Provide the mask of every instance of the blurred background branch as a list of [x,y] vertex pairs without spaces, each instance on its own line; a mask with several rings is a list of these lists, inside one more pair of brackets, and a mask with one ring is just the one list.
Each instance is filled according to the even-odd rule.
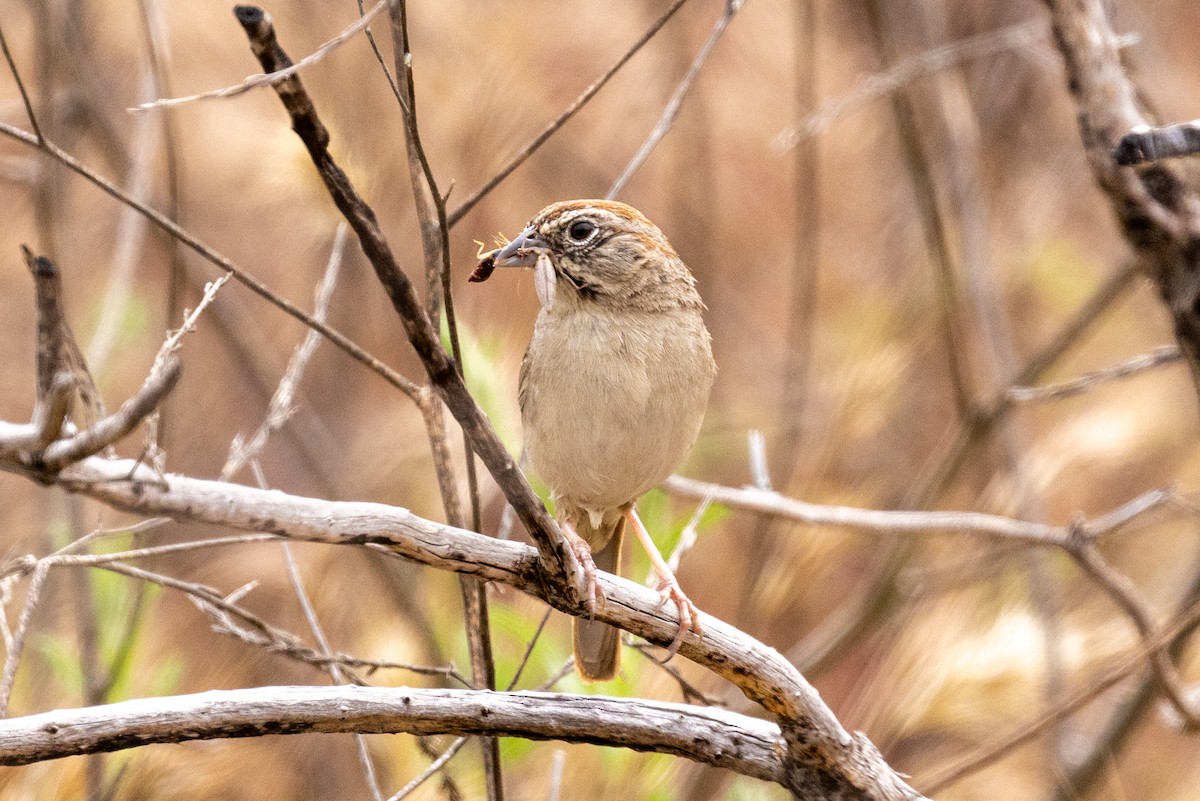
[[[670,106],[673,119],[620,192],[659,223],[698,277],[721,370],[708,419],[685,475],[704,479],[703,495],[651,494],[640,511],[700,607],[789,656],[848,728],[865,731],[890,763],[942,798],[1191,798],[1194,736],[1158,715],[1164,674],[1180,699],[1197,673],[1191,638],[1200,554],[1191,498],[1199,482],[1194,165],[1182,158],[1192,128],[1153,124],[1197,117],[1199,8],[1191,0],[844,3],[712,0],[405,4],[408,47],[375,43],[419,101],[425,210],[407,190],[413,165],[399,140],[411,127],[364,37],[343,32],[384,25],[383,6],[279,1],[268,8],[296,54],[324,53],[302,75],[332,137],[332,154],[375,213],[399,264],[416,266],[424,312],[452,299],[466,385],[512,454],[520,450],[515,376],[538,300],[519,275],[467,287],[476,247],[555,199],[602,196]],[[435,444],[458,434],[433,420],[438,404],[363,255],[349,248],[325,318],[306,311],[342,222],[268,91],[129,114],[140,103],[239,83],[250,66],[226,7],[133,0],[0,0],[6,72],[0,92],[0,420],[25,421],[0,433],[22,451],[105,417],[102,402],[136,394],[166,330],[175,328],[217,270],[234,273],[185,340],[186,369],[157,424],[115,445],[122,467],[216,476],[233,435],[264,423],[294,347],[314,329],[335,348],[314,350],[283,419],[248,466],[284,493],[395,504],[428,521],[448,520],[444,488],[468,492],[467,460]],[[9,659],[1,683],[10,714],[212,689],[330,681],[460,687],[471,659],[458,579],[370,548],[294,543],[231,537],[225,525],[170,522],[144,528],[129,514],[11,477],[0,478],[0,519],[12,572],[0,577],[0,620]],[[461,739],[366,736],[259,738],[201,748],[145,749],[0,772],[0,799],[23,799],[51,788],[88,800],[158,797],[164,785],[237,801],[301,797],[323,787],[365,799],[364,756],[376,771],[379,791],[416,799],[485,797],[486,776]],[[781,786],[660,755],[504,739],[497,747],[512,798],[785,798]],[[540,600],[493,584],[488,609],[495,671],[522,686],[752,707],[732,684],[686,660],[629,659],[614,684],[586,689],[570,674],[565,619]],[[1085,549],[1031,548],[1007,538],[922,533],[865,532],[742,513],[703,498],[750,483],[746,431],[761,430],[757,483],[816,506],[940,515],[959,509],[1070,537],[1073,514],[1091,522],[1164,486],[1174,501]],[[79,353],[103,353],[90,384],[39,368],[22,242],[59,265]],[[504,494],[481,473],[477,529],[501,532]],[[676,104],[679,79],[734,7],[738,13]],[[427,251],[416,231],[437,231],[438,248]]]

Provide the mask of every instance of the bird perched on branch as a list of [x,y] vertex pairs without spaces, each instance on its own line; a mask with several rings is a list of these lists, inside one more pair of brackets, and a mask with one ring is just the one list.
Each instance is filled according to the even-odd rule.
[[[672,654],[688,630],[701,634],[697,609],[685,595],[635,513],[634,502],[672,473],[696,439],[716,370],[694,278],[660,230],[634,208],[615,201],[579,200],[556,203],[542,210],[514,240],[485,255],[470,280],[484,281],[496,267],[532,267],[542,308],[520,371],[519,394],[527,456],[551,491],[560,527],[578,558],[584,574],[589,610],[603,600],[596,583],[596,569],[619,572],[622,539],[628,527],[640,538],[660,579],[659,590],[677,604],[680,630],[670,649]],[[597,620],[574,620],[575,665],[584,679],[610,680],[618,669],[619,631]]]

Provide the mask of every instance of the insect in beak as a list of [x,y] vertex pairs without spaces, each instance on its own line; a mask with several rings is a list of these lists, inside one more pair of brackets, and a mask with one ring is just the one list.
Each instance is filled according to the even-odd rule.
[[481,260],[467,280],[474,282],[487,281],[496,267],[533,267],[537,262],[539,253],[544,253],[547,247],[546,242],[536,237],[532,229],[527,228],[511,241],[501,247],[481,255]]

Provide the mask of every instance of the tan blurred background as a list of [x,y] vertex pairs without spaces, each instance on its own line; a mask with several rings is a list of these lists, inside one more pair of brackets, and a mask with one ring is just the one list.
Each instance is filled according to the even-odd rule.
[[[1170,366],[1073,399],[1021,406],[934,492],[927,491],[971,405],[985,405],[1130,258],[1084,160],[1060,65],[1038,3],[750,0],[730,24],[667,136],[620,196],[656,221],[698,277],[721,370],[706,423],[684,475],[729,484],[748,483],[747,432],[764,431],[774,488],[811,501],[879,508],[974,509],[1064,524],[1074,512],[1098,515],[1153,487],[1200,485],[1196,395],[1182,366]],[[866,731],[895,767],[921,780],[1090,681],[1104,660],[1135,644],[1132,627],[1062,554],[999,545],[962,534],[901,539],[775,523],[731,511],[707,516],[679,576],[697,604],[797,659],[811,653],[807,639],[888,575],[882,604],[828,660],[801,665],[846,726]],[[174,179],[180,224],[288,298],[309,309],[339,218],[270,91],[139,115],[126,110],[158,94],[184,95],[236,83],[257,69],[227,4],[177,0],[0,0],[0,22],[48,135],[66,150],[160,210],[171,207]],[[667,6],[649,0],[513,2],[411,2],[410,20],[421,128],[436,176],[454,209],[621,54]],[[26,420],[33,397],[33,290],[17,246],[25,242],[61,265],[71,323],[111,407],[139,386],[167,325],[173,243],[100,192],[8,137],[0,143],[0,419]],[[713,0],[691,0],[600,94],[451,231],[455,297],[469,380],[514,452],[519,446],[515,375],[538,305],[529,275],[498,274],[486,284],[466,284],[478,241],[514,232],[551,200],[602,196],[642,142],[724,6]],[[53,572],[11,705],[13,715],[84,703],[95,666],[123,665],[107,699],[328,679],[323,673],[216,633],[188,599],[107,574]],[[298,412],[269,445],[262,464],[269,484],[292,492],[394,503],[440,520],[441,508],[420,416],[401,395],[324,343],[301,383]],[[350,737],[309,736],[148,747],[93,762],[75,759],[0,772],[0,799],[81,798],[108,787],[113,799],[368,799]],[[168,469],[215,478],[235,433],[253,431],[303,327],[231,282],[184,346],[184,376],[168,408]],[[456,578],[333,547],[295,546],[308,589],[335,648],[370,658],[467,665]],[[333,153],[377,212],[403,264],[418,278],[421,258],[398,109],[361,36],[302,74],[333,137]],[[783,799],[782,790],[666,757],[566,746],[564,799]],[[1200,4],[1183,0],[1114,3],[1137,79],[1166,121],[1200,117]],[[945,799],[1049,799],[1120,698],[1119,689],[1012,756],[940,792]],[[1151,710],[1104,765],[1087,798],[1187,800],[1200,794],[1196,740],[1170,731]],[[152,569],[230,591],[255,580],[245,605],[291,631],[307,632],[276,544],[221,549],[151,560]],[[0,553],[40,554],[87,531],[131,522],[124,516],[0,474]],[[1106,552],[1166,617],[1197,573],[1194,521],[1162,514],[1106,543]],[[1042,380],[1063,380],[1172,342],[1169,322],[1150,284],[1136,278]],[[351,246],[332,300],[331,324],[413,378],[420,369],[366,262]],[[779,135],[903,58],[1000,30],[1007,45],[955,51],[939,71],[917,68],[900,107],[882,93],[855,101],[799,147],[780,148]],[[342,30],[358,13],[352,2],[281,0],[269,6],[285,48],[297,59]],[[543,606],[502,588],[491,593],[499,678],[507,683],[542,613]],[[546,798],[556,743],[503,743],[509,798]],[[429,763],[410,737],[369,739],[387,794]],[[621,680],[590,691],[679,699],[675,680],[629,651]],[[554,615],[520,686],[541,684],[569,655],[568,620]],[[670,545],[696,505],[658,492],[643,502],[648,525]],[[477,748],[470,746],[448,769],[464,798],[483,797]],[[28,128],[13,79],[0,73],[0,120]],[[161,35],[168,88],[153,88],[145,11]],[[187,307],[215,268],[184,252]],[[176,524],[141,536],[142,543],[182,540],[222,533]],[[727,685],[680,663],[700,687],[740,709]],[[485,480],[485,531],[495,533],[502,506]],[[434,680],[386,670],[374,681],[436,685]],[[936,190],[937,214],[922,208],[922,174]],[[453,797],[434,779],[412,798]],[[107,325],[112,343],[98,354],[97,331]],[[5,608],[13,620],[24,583]],[[626,574],[646,575],[640,555]],[[375,26],[389,54],[385,18]]]

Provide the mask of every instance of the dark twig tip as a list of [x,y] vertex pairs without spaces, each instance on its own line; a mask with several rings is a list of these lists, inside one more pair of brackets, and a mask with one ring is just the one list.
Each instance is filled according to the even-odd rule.
[[260,23],[266,15],[262,8],[252,5],[238,5],[234,7],[234,13],[240,23],[245,26],[256,25]]
[[26,245],[22,244],[21,249],[28,267],[33,274],[37,277],[52,277],[56,275],[57,270],[52,261],[45,257],[35,255]]
[[52,277],[56,275],[56,268],[51,260],[43,256],[38,256],[33,260],[32,267],[35,274],[40,277]]
[[1145,162],[1151,159],[1142,146],[1142,136],[1136,133],[1130,133],[1122,137],[1113,149],[1112,154],[1115,161],[1119,166],[1134,166]]

